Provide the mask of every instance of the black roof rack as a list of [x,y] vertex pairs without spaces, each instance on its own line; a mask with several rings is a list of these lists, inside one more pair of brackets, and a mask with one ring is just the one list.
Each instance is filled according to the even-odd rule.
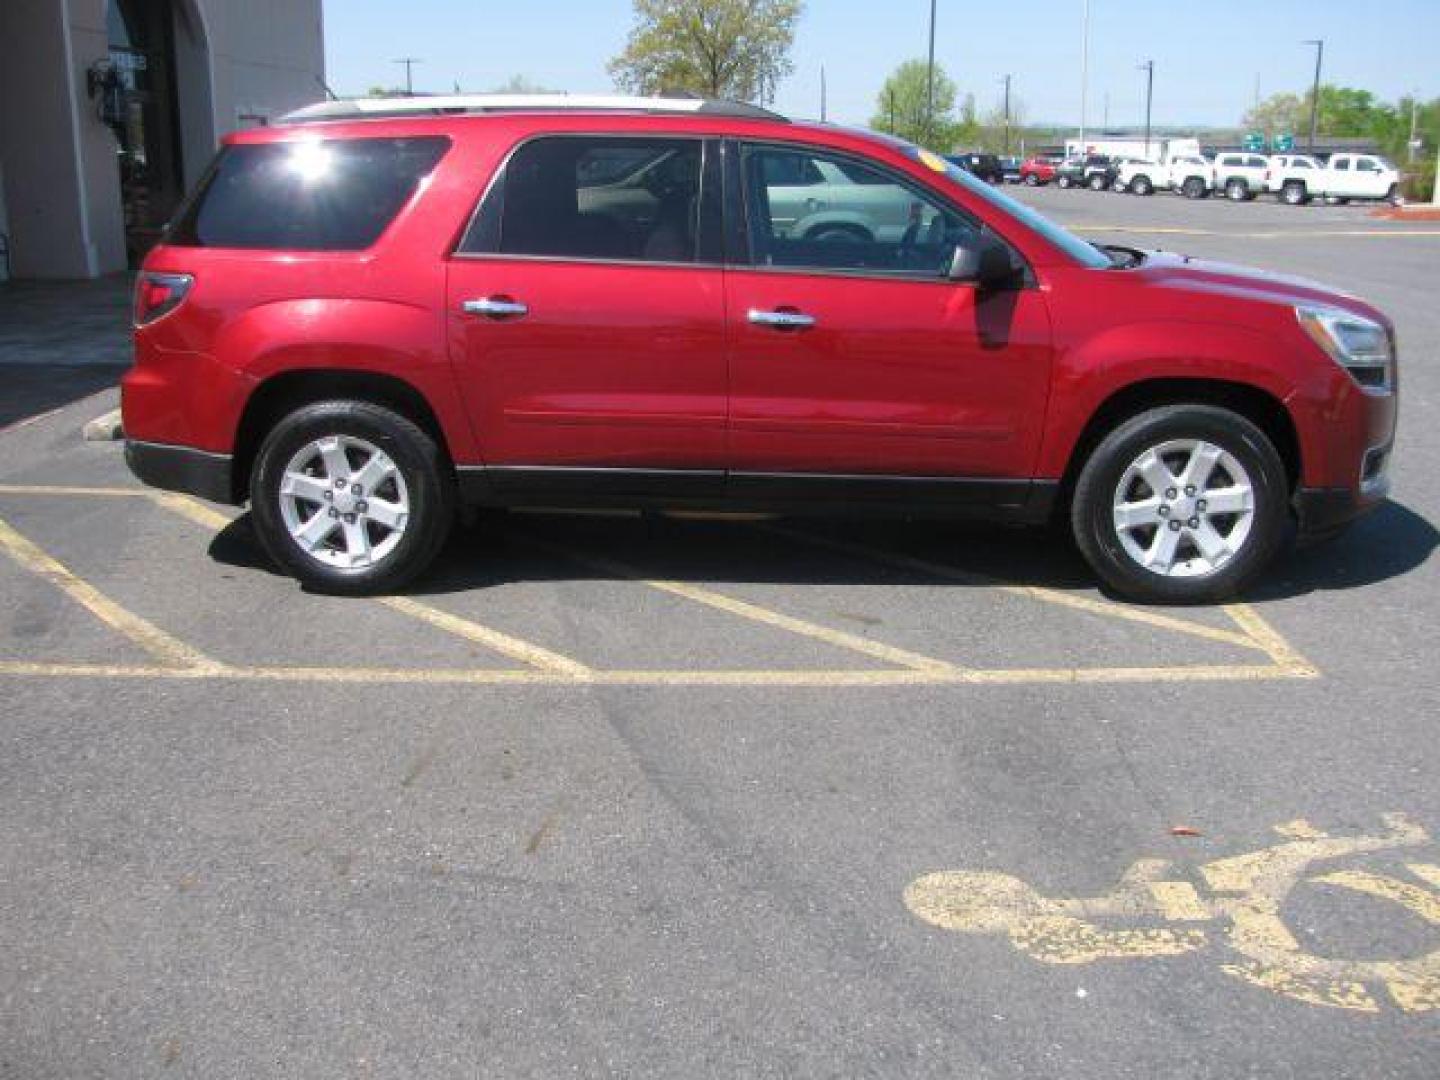
[[785,116],[754,105],[720,99],[540,94],[494,94],[490,95],[450,95],[344,99],[320,102],[288,113],[279,118],[279,124],[294,123],[531,111],[574,111],[629,112],[680,115],[712,115],[788,122]]

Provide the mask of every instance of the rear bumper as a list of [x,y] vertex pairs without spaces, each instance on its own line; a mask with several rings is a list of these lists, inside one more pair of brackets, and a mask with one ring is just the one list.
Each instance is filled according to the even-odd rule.
[[214,502],[234,505],[238,503],[232,486],[232,456],[186,447],[132,440],[127,440],[125,454],[127,464],[136,477],[149,486],[192,495]]

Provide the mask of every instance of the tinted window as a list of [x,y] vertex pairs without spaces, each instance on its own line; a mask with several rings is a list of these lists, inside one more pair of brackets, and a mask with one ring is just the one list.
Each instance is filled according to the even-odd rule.
[[1345,171],[1349,171],[1351,167],[1350,158],[1335,158],[1332,163],[1332,167],[1336,170]]
[[689,262],[696,261],[701,178],[702,144],[697,140],[584,136],[539,138],[520,146],[492,186],[459,250],[463,252],[632,261]]
[[[980,227],[975,221],[929,199],[896,176],[850,159],[813,153],[808,150],[749,145],[742,155],[752,260],[756,265],[942,278],[946,274],[957,246],[974,242]],[[806,162],[834,180],[800,191],[769,183],[769,175],[803,170]]]
[[199,193],[166,237],[166,243],[184,246],[293,250],[359,250],[370,246],[396,216],[449,147],[445,138],[363,139],[236,145],[223,149]]

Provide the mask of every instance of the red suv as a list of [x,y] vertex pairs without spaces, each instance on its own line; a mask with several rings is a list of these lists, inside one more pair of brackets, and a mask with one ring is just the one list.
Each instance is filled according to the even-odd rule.
[[1081,551],[1112,590],[1149,601],[1204,601],[1233,593],[1277,552],[1295,519],[1303,536],[1326,535],[1383,499],[1396,416],[1394,336],[1390,321],[1363,301],[1310,284],[1159,253],[1089,245],[932,153],[877,134],[792,122],[751,107],[696,100],[438,99],[320,104],[273,127],[234,134],[141,272],[135,296],[136,363],[122,384],[128,462],[145,483],[251,508],[258,534],[273,558],[310,587],[349,594],[393,589],[425,568],[445,540],[458,506],[647,507],[978,517],[1030,524],[1067,516]]
[[1048,184],[1055,179],[1058,166],[1064,159],[1053,155],[1036,155],[1027,159],[1021,164],[1019,172],[1021,182],[1033,187]]

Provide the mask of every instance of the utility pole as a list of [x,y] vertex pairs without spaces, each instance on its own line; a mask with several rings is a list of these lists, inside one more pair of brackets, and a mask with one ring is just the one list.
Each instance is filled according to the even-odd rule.
[[407,96],[413,96],[413,90],[412,69],[415,64],[422,62],[420,58],[407,57],[395,59],[393,62],[397,64],[401,64],[405,66],[406,78],[405,87]]
[[820,119],[823,124],[827,119],[827,95],[826,72],[823,63],[820,68]]
[[1318,115],[1320,84],[1324,46],[1323,39],[1310,39],[1303,43],[1316,46],[1316,59],[1312,95],[1312,102],[1308,150],[1310,154],[1314,153],[1318,127]]
[[1088,51],[1090,12],[1090,0],[1083,0],[1081,55],[1081,82],[1079,138],[1081,155],[1086,155],[1086,104],[1088,85]]
[[893,88],[889,88],[887,92],[889,119],[889,133],[893,135],[897,133],[896,128],[895,94]]
[[1147,72],[1146,108],[1145,116],[1144,155],[1148,160],[1150,157],[1152,104],[1153,98],[1153,84],[1154,62],[1151,58],[1137,68]]
[[1409,137],[1407,143],[1407,164],[1413,164],[1416,156],[1416,138],[1418,114],[1418,93],[1412,93],[1411,100],[1411,119]]
[[1010,136],[1011,116],[1010,107],[1012,74],[1003,75],[1004,91],[1004,152],[1008,157],[1010,146]]
[[935,58],[936,0],[931,0],[930,7],[929,38],[927,66],[926,116],[925,124],[927,137],[933,134],[934,124]]

